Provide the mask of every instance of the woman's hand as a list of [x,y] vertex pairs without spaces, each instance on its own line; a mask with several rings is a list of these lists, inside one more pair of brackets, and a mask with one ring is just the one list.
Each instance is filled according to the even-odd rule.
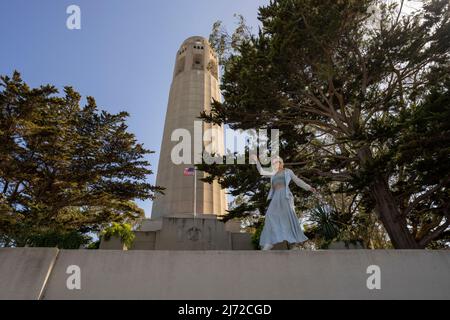
[[322,201],[324,201],[323,197],[320,194],[317,189],[313,188],[309,191],[313,192],[314,196],[318,199]]

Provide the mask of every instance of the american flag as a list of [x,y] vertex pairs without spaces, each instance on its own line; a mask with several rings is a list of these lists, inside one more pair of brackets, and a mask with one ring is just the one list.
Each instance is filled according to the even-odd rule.
[[195,168],[193,167],[187,167],[189,168],[184,168],[184,170],[183,175],[186,176],[193,176],[194,174],[194,172]]

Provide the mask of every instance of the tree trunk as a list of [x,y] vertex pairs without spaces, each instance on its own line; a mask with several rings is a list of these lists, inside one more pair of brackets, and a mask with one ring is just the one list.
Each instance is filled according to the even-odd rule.
[[[391,193],[386,179],[382,174],[374,173],[374,180],[371,186],[371,195],[375,202],[375,210],[377,214],[388,234],[395,249],[419,249],[420,247],[408,229],[406,219],[402,217],[394,198]],[[372,161],[372,155],[368,146],[364,146],[359,150],[358,155],[364,168],[368,162]]]
[[390,191],[386,180],[380,176],[376,176],[375,181],[372,187],[372,195],[376,203],[375,210],[383,224],[388,234],[393,245],[397,249],[420,249],[419,245],[415,240],[412,234],[409,232],[405,218],[399,218],[401,214]]

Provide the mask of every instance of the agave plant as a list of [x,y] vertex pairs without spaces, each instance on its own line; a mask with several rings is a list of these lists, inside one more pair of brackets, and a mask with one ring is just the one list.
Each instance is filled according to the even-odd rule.
[[340,230],[339,223],[334,217],[334,212],[331,206],[326,204],[322,204],[311,210],[310,216],[310,220],[316,224],[317,229],[317,233],[327,241],[334,239],[339,235]]

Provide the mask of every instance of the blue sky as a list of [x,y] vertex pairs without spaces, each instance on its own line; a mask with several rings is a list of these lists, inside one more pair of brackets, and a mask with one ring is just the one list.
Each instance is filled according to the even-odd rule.
[[[114,113],[124,110],[130,113],[128,123],[131,131],[146,148],[156,152],[148,157],[155,173],[149,177],[149,183],[155,183],[160,146],[175,56],[178,49],[183,40],[194,35],[208,37],[213,23],[221,19],[228,31],[232,32],[236,22],[235,13],[242,14],[253,31],[257,32],[257,9],[269,1],[246,0],[242,1],[228,0],[80,0],[0,0],[0,29],[2,33],[2,47],[0,51],[0,75],[12,74],[13,70],[18,70],[26,82],[33,87],[49,83],[61,89],[68,84],[84,96],[94,96],[99,107]],[[67,15],[66,8],[73,3],[81,8],[81,30],[69,30],[66,26]],[[150,217],[151,201],[138,202]]]

